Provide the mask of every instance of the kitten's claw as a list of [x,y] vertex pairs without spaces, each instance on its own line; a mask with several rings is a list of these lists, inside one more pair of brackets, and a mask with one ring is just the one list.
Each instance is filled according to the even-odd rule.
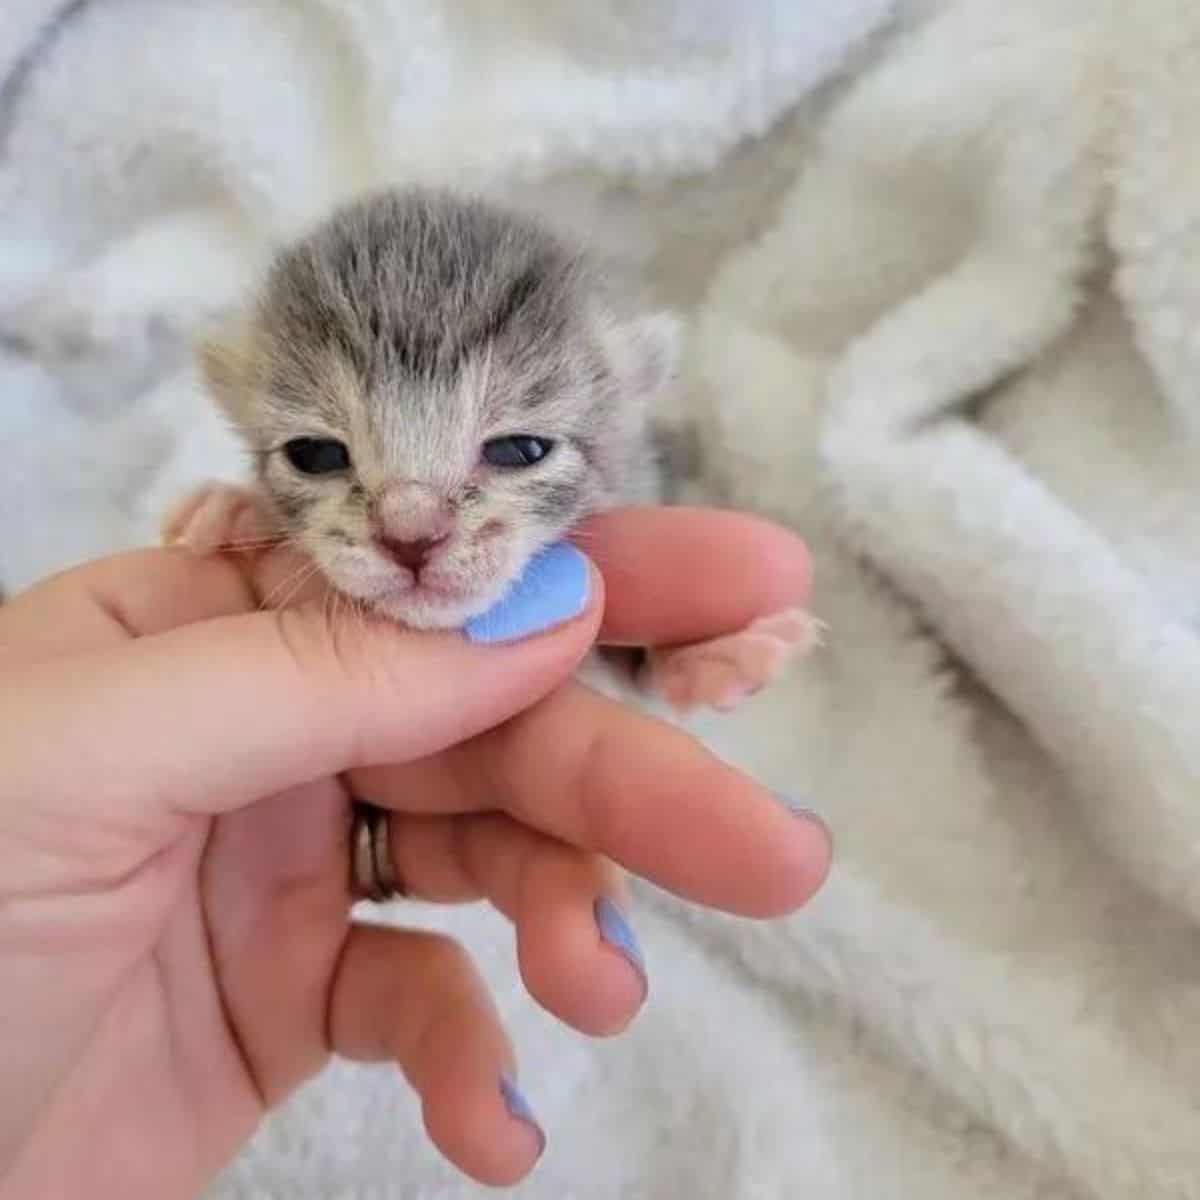
[[650,651],[648,666],[648,688],[682,715],[704,706],[726,713],[773,681],[791,660],[810,651],[820,640],[821,624],[803,609],[792,609],[757,620],[742,631],[698,644]]
[[225,550],[262,548],[278,539],[276,529],[260,496],[251,490],[226,484],[215,483],[201,486],[180,501],[167,515],[162,525],[161,534],[164,544],[184,547],[199,555],[213,554]]

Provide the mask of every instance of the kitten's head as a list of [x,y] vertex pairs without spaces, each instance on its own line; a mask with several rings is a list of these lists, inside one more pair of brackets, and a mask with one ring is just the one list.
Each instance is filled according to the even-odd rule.
[[646,403],[674,369],[676,326],[670,317],[625,314],[583,258],[533,223],[484,204],[420,190],[371,197],[346,209],[278,257],[254,310],[233,330],[206,345],[202,357],[209,385],[256,455],[258,474],[286,533],[316,560],[336,588],[413,627],[454,627],[492,606],[536,551],[559,538],[582,517],[627,495],[647,466]]

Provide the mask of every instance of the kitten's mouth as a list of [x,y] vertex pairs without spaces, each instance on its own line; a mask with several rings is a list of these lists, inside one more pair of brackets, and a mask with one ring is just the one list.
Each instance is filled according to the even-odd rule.
[[402,604],[407,603],[440,604],[460,604],[471,599],[473,591],[462,586],[436,579],[428,580],[419,577],[415,579],[397,579],[388,586],[379,589],[377,599]]
[[369,602],[376,611],[412,629],[441,630],[458,629],[492,605],[492,599],[480,591],[454,587],[447,585],[417,583],[392,588],[380,593]]
[[448,563],[434,562],[417,569],[383,561],[382,556],[372,555],[368,563],[361,559],[331,564],[333,577],[345,591],[381,614],[411,628],[446,629],[458,628],[492,606],[504,589],[500,585],[506,564],[501,561],[480,561],[478,556],[465,568]]
[[375,610],[409,627],[428,629],[449,629],[461,627],[465,622],[490,606],[492,602],[485,589],[469,587],[443,580],[415,578],[396,578],[390,584],[377,588],[367,602]]
[[461,587],[437,581],[428,581],[418,577],[407,586],[396,590],[403,594],[433,598],[440,598],[460,600],[465,598],[467,594]]

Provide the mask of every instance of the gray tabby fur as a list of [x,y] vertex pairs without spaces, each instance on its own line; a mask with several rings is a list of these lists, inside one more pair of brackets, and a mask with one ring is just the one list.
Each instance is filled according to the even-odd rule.
[[[337,587],[415,626],[452,625],[491,606],[535,551],[558,539],[584,516],[620,503],[654,499],[659,493],[650,422],[651,401],[671,382],[677,355],[678,326],[671,316],[641,311],[581,252],[528,217],[452,193],[417,188],[371,195],[343,209],[279,255],[258,297],[237,323],[204,346],[202,361],[210,387],[253,453],[259,483],[281,527],[321,566]],[[372,526],[388,496],[400,506],[396,520],[433,504],[452,513],[454,531],[433,578],[459,594],[453,601],[389,594],[389,565],[371,547]],[[348,447],[354,469],[337,477],[301,475],[288,463],[281,447],[298,437],[334,438]],[[520,434],[549,438],[555,450],[532,469],[511,471],[492,469],[479,456],[487,439]]]

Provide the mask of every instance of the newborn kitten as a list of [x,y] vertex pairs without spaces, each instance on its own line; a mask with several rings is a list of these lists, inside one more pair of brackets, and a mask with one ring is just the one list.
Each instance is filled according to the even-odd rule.
[[[651,402],[675,372],[677,325],[668,315],[633,312],[585,257],[531,220],[477,201],[415,189],[377,195],[351,205],[279,255],[256,302],[232,330],[204,345],[201,362],[209,387],[252,451],[258,482],[254,490],[215,485],[193,494],[166,520],[165,537],[206,553],[235,545],[265,531],[282,534],[310,555],[335,588],[411,628],[455,628],[494,605],[536,552],[561,538],[585,516],[620,504],[653,501],[660,495],[649,420]],[[803,612],[786,612],[701,646],[650,651],[645,664],[650,687],[680,711],[703,704],[724,708],[765,684],[811,635],[812,624]]]

